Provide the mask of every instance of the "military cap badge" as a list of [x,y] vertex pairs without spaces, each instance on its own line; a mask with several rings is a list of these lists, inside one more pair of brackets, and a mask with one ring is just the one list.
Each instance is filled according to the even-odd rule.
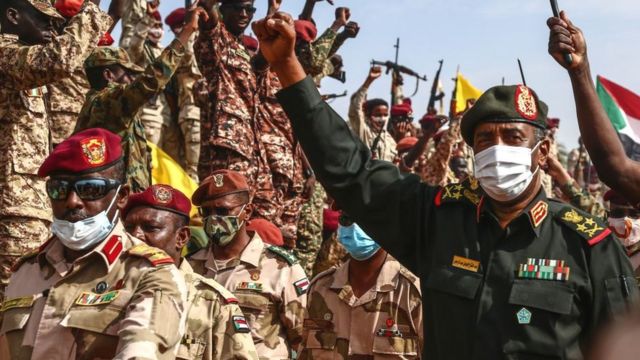
[[171,190],[166,187],[162,186],[154,186],[153,189],[153,196],[155,201],[161,204],[167,204],[171,202],[172,198],[172,194]]
[[538,115],[538,111],[535,99],[532,93],[528,87],[521,85],[516,88],[515,100],[516,104],[516,109],[521,116],[525,119],[530,120],[535,120]]
[[221,174],[216,174],[214,177],[215,186],[218,188],[220,188],[224,186],[224,176]]
[[99,166],[105,164],[107,157],[107,153],[106,144],[104,138],[95,137],[91,137],[81,141],[81,145],[83,156],[86,162],[90,165],[94,167]]

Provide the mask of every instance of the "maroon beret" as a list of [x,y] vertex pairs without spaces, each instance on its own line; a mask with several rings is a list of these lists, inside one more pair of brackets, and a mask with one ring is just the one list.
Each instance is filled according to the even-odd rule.
[[252,231],[257,233],[263,241],[263,242],[271,245],[280,246],[284,246],[284,239],[281,231],[276,225],[271,222],[267,220],[258,218],[259,219],[253,219],[248,223],[247,228],[248,231]]
[[294,21],[296,37],[306,42],[311,42],[316,39],[317,33],[317,29],[315,25],[311,21],[301,20]]
[[560,119],[558,118],[547,118],[547,128],[550,129],[555,128],[559,128],[560,124]]
[[410,99],[406,99],[403,103],[395,105],[393,105],[390,112],[391,116],[410,116],[413,112]]
[[338,228],[339,222],[340,211],[329,209],[323,209],[323,231],[331,232],[335,232]]
[[114,39],[113,38],[109,32],[106,32],[100,39],[98,43],[98,46],[110,46],[114,43]]
[[185,24],[184,23],[184,22],[186,14],[186,9],[181,7],[174,10],[167,16],[165,20],[165,24],[171,27],[179,27]]
[[242,41],[243,45],[249,50],[256,52],[258,50],[259,44],[258,40],[250,36],[244,35],[243,34]]
[[124,218],[126,218],[127,214],[133,209],[141,206],[155,208],[156,209],[169,211],[190,218],[191,203],[187,196],[178,190],[168,185],[157,184],[149,187],[143,192],[130,195],[127,204],[122,212]]
[[250,192],[250,189],[246,179],[241,173],[234,171],[224,169],[226,170],[218,170],[214,172],[201,183],[192,196],[192,201],[195,206],[200,206],[207,201],[222,197],[227,195],[244,192]]
[[39,169],[38,176],[45,177],[52,173],[60,172],[81,174],[101,171],[113,165],[122,158],[121,137],[107,130],[99,128],[91,128],[75,134],[65,140],[57,146],[45,160]]
[[157,11],[157,10],[150,14],[151,18],[152,18],[159,22],[162,22],[162,17],[159,11]]
[[414,137],[406,137],[402,139],[397,143],[396,150],[399,152],[403,152],[411,150],[417,143],[418,142],[418,138]]

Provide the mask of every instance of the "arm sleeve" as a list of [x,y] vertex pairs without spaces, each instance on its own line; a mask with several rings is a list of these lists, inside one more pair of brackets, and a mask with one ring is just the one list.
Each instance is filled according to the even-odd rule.
[[147,13],[141,20],[135,24],[135,30],[132,35],[130,41],[125,49],[129,55],[132,62],[140,66],[144,67],[148,65],[145,59],[145,53],[144,48],[148,33],[151,28],[152,19]]
[[102,34],[108,30],[112,22],[111,18],[91,2],[86,2],[84,9],[70,20],[62,35],[54,37],[51,42],[45,45],[38,45],[32,46],[20,45],[0,47],[0,83],[16,90],[26,90],[52,83],[72,75],[77,68],[82,67],[84,61],[95,47]]
[[336,200],[339,207],[344,210],[375,240],[406,267],[415,272],[419,258],[417,245],[423,246],[428,241],[424,223],[434,202],[436,189],[422,185],[419,177],[411,174],[401,174],[397,167],[388,162],[371,159],[371,154],[367,146],[351,132],[342,118],[338,115],[323,101],[311,78],[306,79],[283,90],[277,96],[292,122],[294,132],[308,157],[310,163],[318,178],[329,194]]
[[[282,308],[280,312],[281,321],[286,328],[287,338],[291,347],[295,350],[299,351],[298,346],[302,343],[303,327],[303,323],[306,316],[307,296],[306,292],[309,284],[306,274],[300,264],[297,263],[291,266],[289,280],[285,285],[283,289],[282,299]],[[300,287],[305,286],[304,291]]]
[[212,330],[215,339],[214,343],[216,348],[207,350],[212,354],[222,355],[226,359],[249,360],[258,360],[258,356],[250,333],[242,333],[236,331],[233,322],[233,317],[238,316],[245,317],[237,304],[229,304],[220,307],[216,321]]
[[174,348],[182,336],[180,326],[184,309],[186,287],[182,274],[172,265],[151,269],[143,275],[128,306],[118,334],[119,338],[115,359],[149,358],[154,353],[157,359],[175,359]]
[[364,139],[364,133],[367,126],[368,126],[365,121],[365,115],[363,109],[363,105],[366,100],[367,96],[367,88],[363,86],[356,92],[352,95],[348,112],[349,123],[353,131],[357,134],[360,139]]
[[424,182],[433,186],[440,186],[445,185],[449,168],[449,162],[454,144],[459,139],[460,129],[459,123],[455,122],[451,127],[440,143],[437,146],[435,151],[427,161],[422,176]]
[[310,44],[311,56],[310,72],[312,75],[316,75],[322,72],[324,63],[330,56],[330,51],[335,40],[337,34],[333,30],[329,28],[316,40]]

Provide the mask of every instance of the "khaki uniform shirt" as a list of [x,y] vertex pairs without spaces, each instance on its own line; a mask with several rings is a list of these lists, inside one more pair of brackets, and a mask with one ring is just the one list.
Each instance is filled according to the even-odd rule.
[[365,356],[370,359],[415,359],[420,356],[423,338],[422,319],[422,303],[419,280],[389,254],[381,269],[374,287],[359,298],[355,296],[349,281],[349,260],[338,267],[330,269],[318,275],[313,281],[309,290],[308,317],[304,323],[304,348],[299,359],[338,359],[345,360],[354,355]]
[[309,283],[304,271],[293,255],[280,248],[264,244],[256,233],[238,259],[233,259],[226,263],[224,267],[218,268],[214,259],[212,247],[201,250],[192,256],[190,260],[195,272],[215,280],[233,293],[237,298],[241,308],[247,318],[256,348],[261,359],[290,359],[290,349],[298,346],[302,339],[302,328],[306,305],[306,293]]
[[6,344],[12,360],[33,359],[174,359],[175,351],[182,334],[180,327],[186,288],[183,277],[169,256],[160,250],[148,246],[127,234],[119,222],[108,238],[87,254],[70,264],[64,257],[64,245],[55,237],[43,245],[38,253],[26,258],[11,277],[2,308],[2,324],[0,328],[0,344]]
[[363,109],[363,105],[367,97],[367,88],[361,87],[357,92],[352,95],[348,114],[350,127],[353,132],[368,146],[372,153],[376,154],[376,159],[392,162],[395,158],[397,154],[396,147],[396,143],[392,136],[386,131],[383,132],[377,145],[377,149],[371,149],[378,134],[372,130],[367,122]]
[[185,259],[181,264],[179,269],[184,275],[188,291],[185,309],[186,316],[186,330],[178,351],[177,359],[233,360],[246,359],[257,360],[258,356],[250,334],[249,328],[244,326],[246,320],[239,307],[237,299],[226,289],[215,281],[194,273],[192,268]]
[[0,34],[0,135],[0,217],[9,216],[21,216],[51,221],[51,212],[45,189],[45,181],[37,176],[38,169],[50,152],[50,120],[47,113],[44,98],[47,90],[45,86],[70,76],[83,62],[95,46],[99,37],[108,29],[111,23],[111,18],[92,3],[87,3],[81,12],[71,19],[62,34],[53,38],[49,44],[29,46],[20,43],[17,36],[6,34]]

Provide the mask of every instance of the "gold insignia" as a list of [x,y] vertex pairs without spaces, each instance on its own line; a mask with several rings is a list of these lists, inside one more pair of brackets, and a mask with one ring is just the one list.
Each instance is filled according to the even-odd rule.
[[584,219],[585,218],[580,215],[573,209],[563,215],[562,220],[572,223],[577,224],[581,223]]
[[30,308],[34,304],[35,300],[35,295],[30,295],[32,296],[27,296],[23,297],[8,299],[2,303],[2,307],[0,309],[0,313],[10,309],[15,308]]
[[516,102],[516,109],[520,115],[524,118],[528,120],[536,120],[538,113],[538,111],[535,99],[531,91],[528,87],[521,85],[517,87],[516,92],[515,98]]
[[[590,229],[588,229],[584,232],[590,237],[594,237],[596,233],[604,229],[605,228],[601,227],[594,222],[593,221],[594,226]],[[586,225],[586,222],[585,223]]]
[[103,165],[106,161],[107,157],[107,153],[106,144],[103,138],[92,137],[94,138],[88,138],[81,141],[81,146],[84,157],[88,164],[92,166],[98,166]]
[[469,190],[465,189],[464,192],[464,196],[471,202],[475,205],[477,205],[480,203],[480,199],[479,195]]
[[469,179],[470,189],[475,191],[476,190],[479,188],[479,184],[478,180],[474,177],[470,177]]
[[251,280],[256,281],[260,279],[260,271],[258,270],[254,270],[256,271],[250,271],[250,276]]
[[220,188],[224,186],[224,177],[222,174],[218,174],[214,176],[215,187]]
[[162,186],[154,186],[153,189],[153,194],[155,201],[162,204],[166,204],[170,203],[172,199],[172,195],[171,190],[166,187]]
[[459,200],[463,195],[463,191],[464,187],[462,185],[458,184],[459,185],[452,186],[448,186],[444,188],[444,193],[442,198],[445,199],[450,199]]

